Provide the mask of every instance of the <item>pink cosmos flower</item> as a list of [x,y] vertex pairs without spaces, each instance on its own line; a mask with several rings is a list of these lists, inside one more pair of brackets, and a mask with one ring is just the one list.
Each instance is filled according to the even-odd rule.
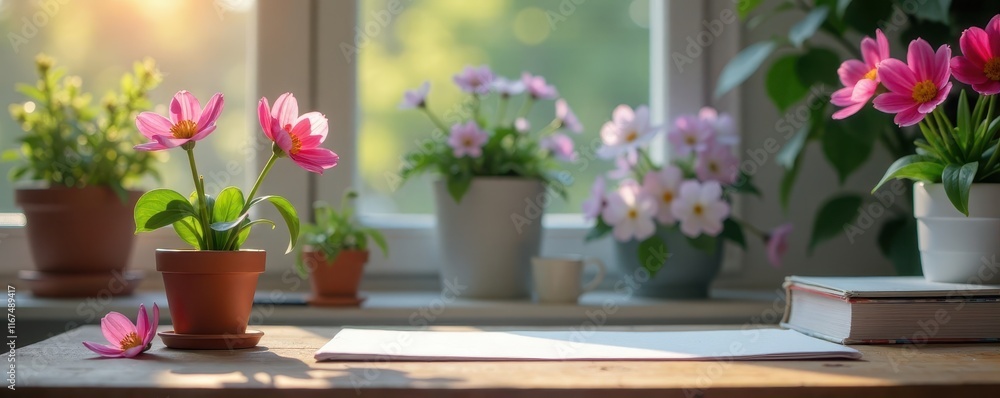
[[315,173],[322,174],[324,170],[337,166],[340,157],[330,150],[319,145],[326,140],[328,133],[328,119],[319,112],[310,112],[300,115],[296,98],[290,93],[284,93],[276,101],[271,108],[266,97],[261,98],[258,107],[258,118],[265,135],[279,147],[288,157],[305,170]]
[[398,105],[399,109],[411,109],[424,107],[426,104],[426,98],[429,92],[430,86],[430,81],[426,81],[416,89],[408,90],[404,93],[403,101]]
[[638,183],[630,179],[621,183],[618,190],[608,197],[607,204],[602,213],[602,217],[607,224],[613,227],[612,233],[616,240],[624,242],[634,239],[643,240],[653,235],[656,228],[652,218],[656,216],[657,206],[655,200],[642,190]]
[[131,358],[151,348],[151,343],[155,335],[159,319],[159,307],[154,303],[152,320],[148,315],[144,305],[140,305],[135,326],[126,316],[116,312],[111,312],[101,319],[101,329],[104,336],[111,345],[106,345],[90,342],[83,342],[83,345],[92,351],[104,357],[118,358],[122,357]]
[[736,131],[734,122],[731,116],[725,113],[719,114],[716,109],[709,107],[704,107],[699,111],[698,116],[703,125],[712,129],[717,143],[730,146],[734,146],[739,144],[740,139]]
[[524,82],[520,80],[512,80],[502,77],[496,77],[493,81],[492,85],[494,91],[501,95],[501,97],[508,97],[520,94],[524,92],[525,88]]
[[475,94],[488,94],[493,84],[494,75],[488,65],[483,65],[478,67],[467,66],[458,74],[453,77],[454,82],[465,92]]
[[593,220],[600,216],[607,203],[607,196],[605,192],[606,188],[606,184],[604,178],[601,176],[597,176],[591,189],[590,196],[587,200],[583,202],[582,209],[586,220]]
[[451,127],[451,133],[448,140],[448,144],[453,148],[453,153],[456,158],[460,158],[466,156],[473,158],[479,158],[482,154],[482,148],[488,140],[488,136],[486,132],[482,131],[474,121],[469,121],[464,124],[456,124]]
[[578,118],[570,108],[568,104],[565,100],[560,98],[555,102],[556,117],[561,123],[562,127],[564,127],[575,133],[580,133],[583,131],[583,127]]
[[569,136],[557,133],[543,139],[540,144],[542,148],[549,151],[558,159],[565,162],[576,162],[577,154],[574,149],[574,142]]
[[963,32],[960,39],[960,46],[963,56],[958,56],[950,60],[951,69],[957,80],[970,85],[978,92],[984,95],[992,95],[1000,93],[1000,15],[996,15],[990,21],[985,30],[977,27],[971,27]]
[[874,107],[883,112],[896,114],[894,121],[898,126],[910,126],[918,123],[944,101],[951,89],[949,61],[951,57],[951,51],[949,45],[942,45],[935,53],[931,46],[922,39],[914,39],[909,46],[907,56],[907,64],[895,59],[887,59],[882,62],[878,70],[882,83],[889,91],[875,98]]
[[530,122],[525,118],[521,117],[516,119],[514,125],[516,131],[520,133],[526,133],[530,130],[531,126]]
[[169,119],[161,115],[151,112],[142,112],[136,118],[136,125],[139,131],[152,142],[136,145],[134,149],[144,151],[155,151],[167,149],[198,141],[206,137],[216,129],[216,122],[224,106],[224,102],[222,93],[215,93],[203,109],[197,99],[185,89],[175,94],[170,104],[169,111]]
[[667,137],[673,151],[679,157],[685,158],[694,153],[702,152],[708,148],[709,144],[715,140],[713,129],[699,118],[693,115],[684,115],[677,118],[674,123],[674,127],[669,131]]
[[524,71],[521,79],[528,93],[535,99],[549,100],[554,99],[558,96],[558,92],[554,86],[547,84],[545,78],[541,76],[536,76]]
[[650,125],[649,109],[644,105],[634,109],[626,105],[619,105],[613,112],[612,121],[605,123],[600,132],[603,145],[598,151],[598,155],[604,158],[612,158],[624,154],[630,155],[630,160],[634,160],[637,149],[641,146],[646,144],[653,139],[660,128]]
[[730,148],[724,145],[715,144],[708,146],[708,149],[698,154],[695,163],[695,172],[699,180],[704,181],[716,181],[724,185],[728,185],[734,183],[738,177],[739,161],[733,154]]
[[788,241],[793,230],[793,225],[789,223],[777,227],[769,233],[766,242],[766,249],[769,262],[776,268],[780,268],[782,264],[782,259],[788,248]]
[[882,31],[876,29],[876,40],[866,36],[861,43],[861,49],[863,61],[855,59],[848,60],[842,63],[838,70],[838,74],[842,83],[845,87],[834,92],[831,98],[831,103],[837,106],[845,107],[832,114],[834,119],[843,119],[856,113],[868,102],[875,93],[882,79],[879,69],[881,62],[890,58],[890,51],[888,41]]
[[729,216],[730,206],[722,199],[722,189],[718,181],[709,181],[702,184],[696,181],[690,180],[682,183],[679,190],[679,196],[673,201],[672,208],[674,214],[680,222],[680,231],[688,237],[696,237],[703,233],[712,236],[718,235],[723,230],[723,221]]
[[673,165],[669,165],[659,172],[653,171],[646,174],[643,183],[643,190],[656,200],[658,205],[656,218],[662,225],[671,225],[675,223],[676,219],[672,210],[672,203],[679,193],[679,188],[683,180],[683,173],[679,168]]

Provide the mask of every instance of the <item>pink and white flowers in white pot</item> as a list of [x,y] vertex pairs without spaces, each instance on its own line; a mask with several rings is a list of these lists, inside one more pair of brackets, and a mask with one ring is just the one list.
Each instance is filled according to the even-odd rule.
[[[565,196],[564,184],[556,177],[560,163],[574,161],[577,155],[572,140],[566,132],[580,133],[583,127],[566,102],[558,97],[558,91],[542,77],[525,72],[518,81],[495,76],[488,66],[469,67],[454,76],[454,81],[469,97],[446,125],[428,106],[429,82],[405,93],[400,108],[419,110],[427,115],[435,128],[431,140],[424,142],[421,148],[408,154],[401,175],[404,180],[427,172],[438,177],[434,185],[439,248],[444,258],[441,275],[444,286],[462,286],[462,298],[528,298],[530,291],[530,262],[532,257],[538,255],[541,243],[541,217],[551,192]],[[555,114],[551,122],[539,129],[532,129],[527,118],[536,102],[555,100]],[[517,113],[511,114],[509,104],[519,102]],[[490,121],[486,114],[495,115]]]
[[[914,206],[923,273],[928,280],[942,282],[1000,284],[1000,273],[994,272],[1000,239],[1000,213],[996,205],[1000,200],[1000,115],[997,111],[996,98],[1000,91],[1000,15],[995,15],[985,28],[969,27],[960,36],[961,55],[952,57],[952,49],[946,44],[935,49],[921,37],[910,42],[905,61],[890,57],[888,46],[881,46],[878,63],[865,63],[855,60],[844,62],[839,71],[845,87],[833,95],[832,103],[846,107],[833,118],[848,117],[862,108],[872,96],[874,109],[893,115],[898,126],[918,126],[922,136],[914,141],[917,153],[901,157],[891,165],[873,192],[889,180],[902,178],[914,180]],[[942,107],[953,87],[952,76],[960,83],[968,85],[979,97],[971,107],[965,89],[960,92],[956,114],[947,114]],[[844,100],[848,95],[856,101],[849,103]],[[861,48],[871,47],[869,38]],[[881,32],[875,32],[882,42],[884,38]]]
[[648,146],[662,127],[650,125],[650,111],[645,105],[635,109],[621,104],[601,130],[602,147],[597,151],[600,156],[615,160],[617,168],[607,175],[619,184],[609,193],[606,178],[598,177],[592,189],[592,195],[583,205],[585,216],[597,222],[587,239],[592,240],[611,234],[616,241],[619,265],[626,274],[634,277],[637,293],[647,296],[681,298],[707,297],[709,285],[721,265],[723,238],[745,247],[744,228],[765,240],[769,260],[777,267],[786,249],[792,225],[783,225],[770,232],[765,232],[732,217],[729,200],[737,193],[759,193],[746,176],[739,172],[739,162],[734,153],[738,140],[731,117],[706,107],[697,114],[678,117],[667,135],[673,154],[665,165],[657,165],[649,155]]

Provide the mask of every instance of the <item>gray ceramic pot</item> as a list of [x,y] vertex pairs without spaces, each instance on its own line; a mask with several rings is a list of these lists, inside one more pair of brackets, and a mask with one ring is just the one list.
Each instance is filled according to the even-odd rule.
[[656,234],[667,243],[669,256],[664,266],[651,278],[647,278],[648,274],[641,266],[638,254],[639,241],[634,240],[627,242],[616,242],[616,252],[619,269],[627,276],[631,276],[637,286],[636,294],[647,297],[688,299],[707,298],[709,286],[721,267],[722,249],[721,238],[714,252],[710,253],[691,246],[683,235],[675,228],[659,228]]
[[462,298],[491,299],[513,299],[530,297],[530,259],[539,253],[541,241],[541,216],[550,197],[539,180],[519,178],[474,178],[469,190],[459,204],[450,196],[443,180],[434,184],[439,249],[444,259],[441,275],[445,289]]

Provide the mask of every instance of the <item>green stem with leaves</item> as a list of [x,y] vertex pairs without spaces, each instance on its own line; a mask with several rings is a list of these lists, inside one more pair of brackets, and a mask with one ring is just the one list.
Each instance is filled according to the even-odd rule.
[[[239,214],[243,214],[249,211],[250,204],[264,179],[282,153],[275,145],[272,150],[272,154],[259,175],[245,200],[244,206]],[[237,226],[229,230],[226,240],[226,244],[223,250],[234,250],[240,231],[240,226]]]
[[199,209],[201,216],[200,222],[202,226],[202,230],[205,237],[206,246],[205,249],[212,249],[213,235],[210,226],[211,219],[208,211],[206,194],[205,195],[203,182],[198,172],[193,152],[193,144],[190,147],[184,148],[188,155],[189,163],[192,173],[192,175],[198,197]]

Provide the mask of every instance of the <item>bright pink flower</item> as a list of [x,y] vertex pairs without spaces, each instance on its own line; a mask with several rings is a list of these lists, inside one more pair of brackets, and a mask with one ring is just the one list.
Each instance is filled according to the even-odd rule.
[[555,102],[556,118],[561,121],[561,126],[575,133],[580,133],[583,131],[583,127],[578,118],[570,108],[568,104],[565,100],[560,98]]
[[843,119],[856,113],[868,102],[875,93],[882,79],[879,69],[881,62],[890,58],[890,51],[888,42],[882,31],[876,29],[876,40],[866,36],[861,43],[862,60],[853,59],[843,62],[838,70],[838,74],[842,83],[845,87],[833,93],[830,103],[844,108],[832,114],[834,119]]
[[565,162],[576,162],[577,154],[574,149],[574,142],[570,137],[564,134],[554,134],[541,140],[540,146],[544,149],[549,151],[558,159]]
[[712,236],[718,235],[723,230],[723,221],[729,216],[730,206],[723,200],[721,187],[717,181],[709,181],[702,184],[696,181],[690,180],[682,183],[679,190],[679,194],[672,204],[673,213],[680,223],[680,230],[684,235],[694,238],[703,233]]
[[972,27],[964,31],[960,39],[960,46],[963,56],[958,56],[952,59],[950,65],[956,79],[964,83],[971,85],[973,89],[984,95],[992,95],[1000,93],[1000,15],[995,15],[984,30],[977,27]]
[[793,230],[793,225],[789,223],[777,227],[768,234],[766,241],[766,250],[769,261],[775,268],[780,268],[782,264],[782,259],[788,248],[788,241]]
[[425,81],[422,85],[415,89],[404,92],[404,97],[402,101],[399,105],[399,109],[407,109],[420,108],[426,106],[426,98],[429,92],[430,86],[430,81]]
[[453,148],[453,153],[456,158],[468,156],[472,158],[479,158],[482,154],[482,148],[488,140],[488,134],[479,128],[479,126],[473,121],[469,121],[464,124],[456,124],[451,127],[451,133],[448,140],[448,144]]
[[878,96],[874,101],[874,107],[883,112],[896,114],[894,121],[898,126],[910,126],[918,123],[944,101],[951,89],[949,61],[951,57],[951,51],[949,45],[943,45],[935,52],[929,44],[922,39],[915,39],[908,45],[907,64],[895,59],[887,59],[881,63],[878,73],[883,84],[889,91]]
[[738,175],[739,161],[733,154],[729,147],[723,145],[713,144],[706,150],[698,154],[695,163],[695,173],[700,181],[716,181],[721,184],[728,185],[736,181]]
[[679,188],[683,180],[683,173],[677,166],[669,165],[659,172],[653,171],[646,174],[643,181],[643,190],[656,200],[658,205],[656,218],[662,225],[671,225],[675,223],[676,219],[671,208],[673,200],[679,195]]
[[653,235],[656,229],[653,219],[656,215],[657,205],[654,199],[641,189],[637,181],[627,180],[620,184],[619,189],[608,196],[607,204],[602,213],[603,220],[609,225],[613,227],[612,233],[616,240],[624,242],[634,239],[641,241]]
[[547,83],[544,77],[533,75],[527,72],[523,72],[522,77],[522,81],[527,91],[531,96],[533,98],[538,99],[549,100],[554,99],[558,96],[558,92],[554,86]]
[[694,115],[684,115],[677,118],[674,123],[674,127],[668,132],[668,140],[674,153],[678,156],[684,158],[689,156],[693,153],[703,152],[715,139],[713,129],[706,123]]
[[478,67],[467,66],[458,74],[453,77],[454,82],[465,92],[476,94],[488,94],[493,84],[494,75],[488,65],[483,65]]
[[122,357],[131,358],[151,348],[151,343],[155,335],[159,319],[159,307],[154,303],[152,320],[148,315],[144,305],[140,305],[135,326],[126,316],[116,312],[111,312],[101,319],[101,329],[104,336],[111,345],[106,345],[90,342],[83,342],[84,346],[101,356],[117,358]]
[[305,170],[315,173],[322,174],[324,170],[337,166],[340,157],[331,150],[320,146],[328,136],[328,119],[319,112],[310,112],[300,115],[296,98],[290,93],[284,93],[276,100],[273,107],[269,106],[267,98],[261,98],[258,107],[258,116],[260,124],[266,136],[275,143],[288,157]]
[[175,94],[170,104],[169,113],[169,119],[161,115],[151,112],[141,112],[136,119],[136,125],[139,131],[152,142],[136,145],[134,149],[144,151],[155,151],[172,148],[203,139],[215,130],[217,120],[223,108],[224,102],[222,93],[216,93],[210,100],[203,109],[197,99],[185,89]]
[[607,204],[606,185],[604,178],[601,176],[597,176],[591,190],[591,195],[582,205],[584,216],[586,220],[593,220],[600,216]]

